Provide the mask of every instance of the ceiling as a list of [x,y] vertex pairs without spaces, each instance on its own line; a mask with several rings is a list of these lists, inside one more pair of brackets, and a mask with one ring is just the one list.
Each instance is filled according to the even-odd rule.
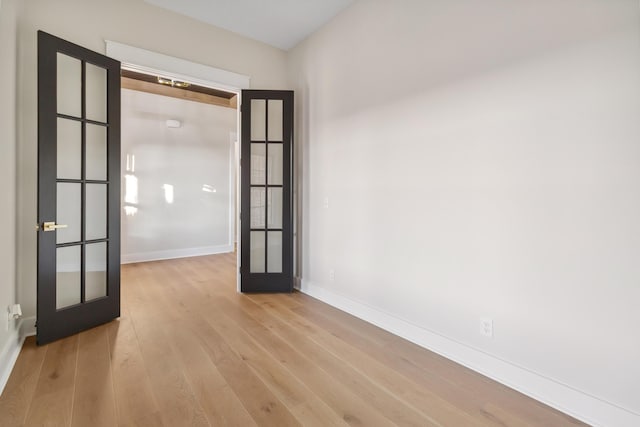
[[353,0],[145,0],[146,2],[262,42],[287,51],[326,23],[344,8],[353,2]]

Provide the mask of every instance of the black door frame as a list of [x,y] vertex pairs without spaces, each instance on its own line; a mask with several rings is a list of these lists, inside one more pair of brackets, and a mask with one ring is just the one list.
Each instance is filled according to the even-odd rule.
[[[243,90],[241,96],[241,186],[240,190],[241,202],[240,288],[241,292],[293,292],[293,204],[292,199],[293,177],[293,103],[294,95],[293,91],[283,90]],[[252,230],[250,226],[251,184],[251,103],[252,99],[283,100],[283,209],[282,242],[283,247],[282,258],[282,273],[250,273],[250,234]],[[265,242],[265,251],[269,250]],[[267,223],[262,231],[266,231]],[[267,182],[263,187],[269,187]]]
[[[37,299],[37,343],[44,344],[107,322],[120,316],[120,62],[39,30],[38,35],[38,224]],[[86,144],[85,131],[87,122],[107,127],[107,237],[104,239],[85,241],[84,211],[85,189],[88,181],[83,173],[80,180],[57,180],[57,123],[59,117],[80,122],[82,127],[82,147],[83,165]],[[81,279],[81,303],[58,310],[56,306],[56,248],[69,245],[56,243],[56,232],[43,232],[43,223],[57,220],[57,184],[61,181],[82,184]],[[82,118],[72,117],[57,113],[57,52],[82,60]],[[86,242],[107,242],[107,296],[84,303],[84,269],[84,249]],[[85,66],[86,62],[107,69],[107,124],[87,120],[85,112]]]

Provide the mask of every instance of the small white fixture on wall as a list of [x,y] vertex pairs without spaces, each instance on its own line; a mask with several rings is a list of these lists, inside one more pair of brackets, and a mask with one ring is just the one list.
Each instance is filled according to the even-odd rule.
[[166,121],[166,126],[169,128],[180,128],[182,124],[179,120],[171,119],[170,119]]

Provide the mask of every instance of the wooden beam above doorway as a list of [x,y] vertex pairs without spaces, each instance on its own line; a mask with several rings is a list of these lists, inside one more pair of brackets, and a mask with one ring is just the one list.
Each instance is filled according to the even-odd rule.
[[237,108],[237,95],[233,93],[192,85],[187,88],[171,86],[159,83],[157,77],[129,71],[123,69],[121,80],[121,88],[139,91],[191,101],[199,102],[214,105],[235,109]]

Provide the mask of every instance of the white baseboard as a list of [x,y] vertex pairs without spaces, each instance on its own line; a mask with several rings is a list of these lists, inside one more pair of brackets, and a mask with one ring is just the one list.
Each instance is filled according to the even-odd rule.
[[11,332],[7,341],[4,347],[0,352],[0,395],[1,395],[7,383],[18,357],[26,336],[33,335],[35,334],[35,317],[29,317],[31,318],[21,319],[16,326]]
[[300,291],[425,348],[432,351],[501,383],[591,425],[600,427],[630,427],[640,426],[640,415],[582,392],[541,375],[420,327],[398,317],[303,280],[300,285]]
[[21,337],[24,338],[36,335],[36,316],[32,316],[27,318],[22,318],[19,327],[19,332]]
[[214,246],[191,248],[170,250],[147,252],[142,253],[126,254],[121,254],[121,263],[124,264],[142,262],[163,260],[197,256],[208,255],[233,252],[234,248],[233,245],[217,245],[219,246]]

